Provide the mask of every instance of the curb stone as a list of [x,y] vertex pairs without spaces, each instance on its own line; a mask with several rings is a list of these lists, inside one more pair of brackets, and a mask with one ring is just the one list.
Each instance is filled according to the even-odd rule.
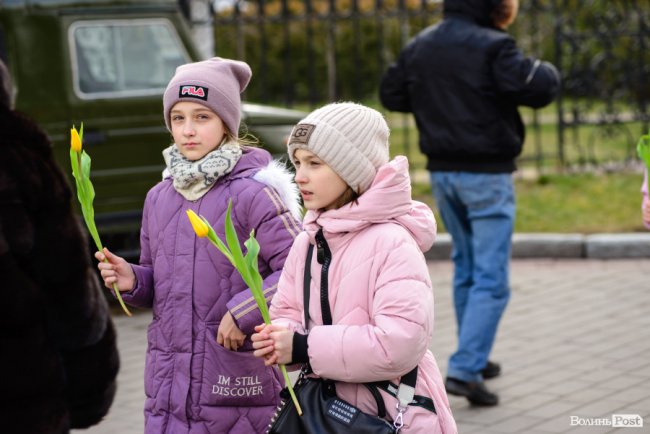
[[[628,233],[610,234],[606,233],[589,235],[581,234],[534,233],[515,233],[512,240],[512,258],[569,258],[604,259],[650,258],[650,233]],[[451,238],[448,233],[437,234],[433,247],[425,253],[426,260],[446,260],[450,258],[452,245]]]

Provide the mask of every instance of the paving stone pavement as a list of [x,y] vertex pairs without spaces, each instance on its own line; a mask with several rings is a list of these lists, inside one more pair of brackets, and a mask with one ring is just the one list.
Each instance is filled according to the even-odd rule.
[[[449,396],[460,434],[524,433],[529,434],[554,433],[650,433],[650,261],[646,259],[611,260],[571,259],[513,260],[511,271],[512,297],[501,324],[492,359],[502,363],[503,375],[488,382],[488,386],[500,395],[501,405],[491,408],[471,407],[464,398]],[[122,363],[116,400],[109,414],[101,424],[84,431],[76,430],[72,433],[107,434],[134,434],[143,432],[143,375],[146,344],[146,327],[150,319],[150,312],[142,312],[129,319],[116,311],[114,317],[118,330],[118,340]],[[430,345],[444,375],[448,358],[455,346],[455,323],[450,294],[452,267],[449,261],[428,261],[436,298],[435,335]],[[644,419],[644,428],[613,428],[609,426],[571,426],[572,416],[583,422],[601,419],[611,420],[612,414],[638,414]]]

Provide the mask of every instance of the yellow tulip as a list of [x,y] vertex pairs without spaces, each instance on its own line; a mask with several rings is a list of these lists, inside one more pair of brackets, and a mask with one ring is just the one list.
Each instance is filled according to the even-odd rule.
[[192,210],[187,210],[187,215],[197,236],[201,238],[208,237],[209,229],[205,222]]
[[82,146],[81,138],[80,137],[78,132],[74,126],[71,130],[71,146],[72,150],[78,153],[81,152]]

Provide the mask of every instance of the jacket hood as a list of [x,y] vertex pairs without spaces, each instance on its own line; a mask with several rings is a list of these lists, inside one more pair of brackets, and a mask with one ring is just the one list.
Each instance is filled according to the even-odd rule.
[[431,209],[426,205],[420,202],[412,200],[410,178],[408,170],[408,161],[404,156],[400,156],[380,167],[369,189],[358,198],[357,203],[350,203],[340,208],[322,212],[310,210],[306,214],[303,225],[312,240],[321,226],[326,233],[337,234],[361,231],[372,224],[393,222],[399,224],[409,231],[423,252],[428,250],[435,240],[437,225]]
[[471,19],[479,24],[484,26],[493,27],[491,15],[494,10],[503,0],[444,0],[444,7],[443,11],[445,16],[452,15],[459,15]]

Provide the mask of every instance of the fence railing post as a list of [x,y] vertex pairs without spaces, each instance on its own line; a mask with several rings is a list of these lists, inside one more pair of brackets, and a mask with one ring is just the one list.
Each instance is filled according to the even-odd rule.
[[317,90],[317,85],[315,73],[315,61],[313,41],[314,41],[313,26],[313,13],[314,15],[312,0],[305,0],[305,17],[307,41],[306,42],[308,65],[307,63],[308,79],[308,99],[310,107],[313,107],[317,105],[319,94]]
[[282,0],[282,17],[283,21],[282,25],[283,31],[283,64],[284,70],[284,97],[285,105],[289,107],[293,105],[294,93],[292,73],[292,64],[291,59],[292,55],[291,50],[291,35],[290,28],[291,24],[290,13],[288,6],[287,0]]
[[[563,170],[565,166],[564,155],[564,129],[565,131],[564,118],[563,95],[564,79],[562,81],[556,103],[557,111],[557,138],[558,142],[557,147],[558,169]],[[562,33],[562,17],[559,13],[556,16],[554,30],[555,28],[555,33],[554,37],[555,43],[555,65],[562,71],[560,67],[563,61],[562,52],[562,46],[563,42]],[[557,4],[554,0],[554,6],[555,12],[559,12],[556,6]]]
[[326,61],[327,63],[328,91],[328,101],[334,101],[338,100],[337,87],[336,49],[336,0],[329,0],[329,7],[327,25]]

